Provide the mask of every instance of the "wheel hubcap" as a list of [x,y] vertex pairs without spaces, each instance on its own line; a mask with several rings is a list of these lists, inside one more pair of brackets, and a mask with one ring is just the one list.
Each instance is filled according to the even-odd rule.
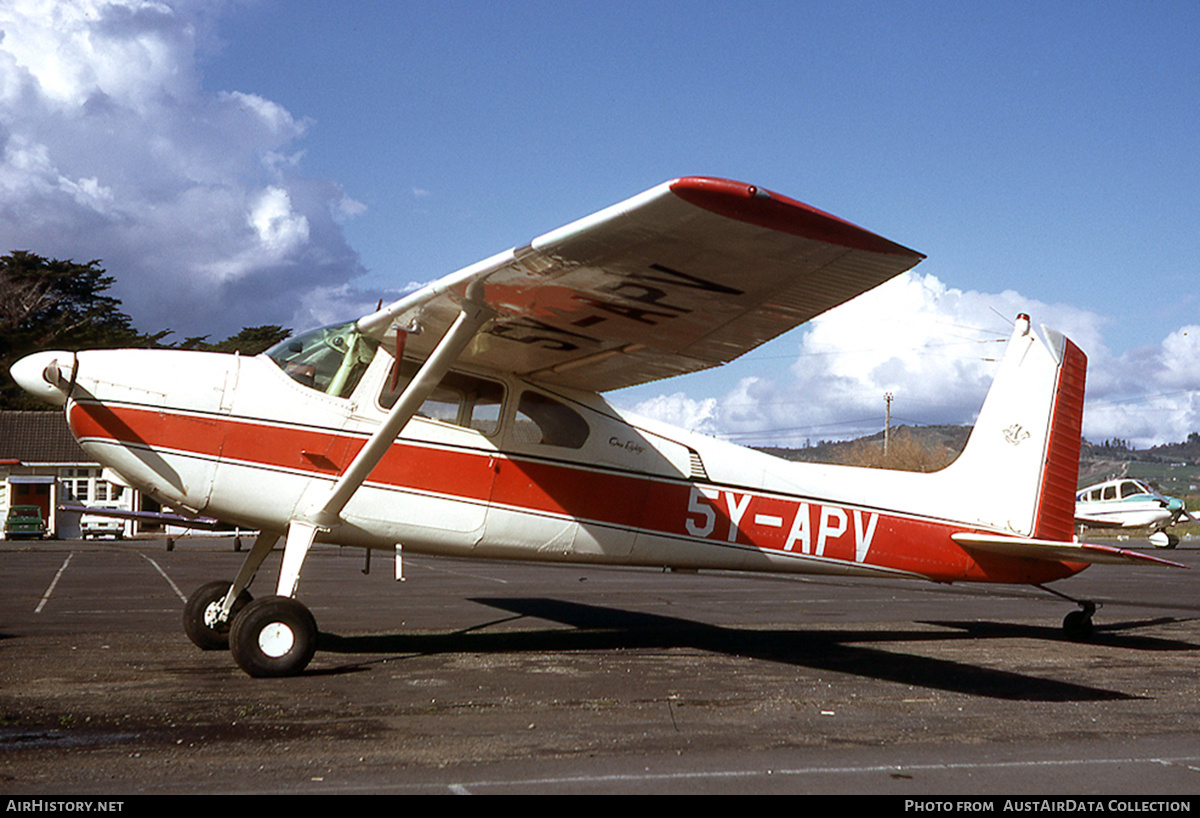
[[221,630],[228,624],[221,617],[222,606],[221,601],[215,601],[207,606],[204,612],[203,619],[204,624],[211,629],[216,630]]
[[287,654],[295,644],[295,634],[289,626],[283,623],[276,622],[268,625],[261,630],[258,637],[258,644],[263,653],[270,658],[278,658]]

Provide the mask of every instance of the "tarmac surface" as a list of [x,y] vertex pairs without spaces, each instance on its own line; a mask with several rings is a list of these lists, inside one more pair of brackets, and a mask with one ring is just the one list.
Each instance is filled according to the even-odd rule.
[[[250,679],[222,652],[201,652],[182,633],[183,597],[208,580],[232,578],[242,559],[228,539],[181,538],[170,552],[163,541],[0,543],[0,792],[6,795],[560,793],[863,793],[899,795],[1189,795],[1200,792],[1200,570],[1096,566],[1052,588],[1101,603],[1090,642],[1069,642],[1059,624],[1074,605],[1035,588],[700,572],[694,573],[405,557],[405,583],[394,582],[391,562],[377,556],[365,577],[363,552],[318,546],[310,553],[299,590],[322,630],[318,654],[303,676],[276,680]],[[1200,544],[1187,541],[1164,556],[1200,568]],[[270,557],[254,592],[272,593],[279,552]]]

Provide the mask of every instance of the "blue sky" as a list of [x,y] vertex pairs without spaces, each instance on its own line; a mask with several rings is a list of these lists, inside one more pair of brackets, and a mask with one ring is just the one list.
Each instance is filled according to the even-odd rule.
[[885,391],[896,392],[895,415],[912,422],[970,422],[990,378],[989,352],[1018,310],[1069,332],[1092,357],[1085,434],[1151,443],[1181,439],[1200,426],[1199,170],[1200,4],[1193,2],[905,2],[676,3],[124,2],[13,0],[0,9],[0,239],[10,248],[105,262],[139,328],[223,337],[248,324],[311,325],[354,315],[414,283],[433,279],[678,175],[738,178],[801,199],[929,255],[914,273],[868,300],[779,339],[725,370],[617,394],[616,402],[709,432],[752,442],[792,443],[879,428]]

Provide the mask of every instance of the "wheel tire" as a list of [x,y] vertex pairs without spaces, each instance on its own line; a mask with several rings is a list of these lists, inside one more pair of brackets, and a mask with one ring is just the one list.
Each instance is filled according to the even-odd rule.
[[1093,624],[1091,616],[1082,610],[1070,612],[1063,620],[1063,631],[1071,640],[1082,641],[1087,640],[1093,632]]
[[222,625],[216,625],[215,618],[223,601],[231,586],[231,582],[215,581],[202,586],[190,595],[185,606],[183,617],[184,630],[188,637],[195,645],[203,650],[223,650],[228,648],[230,624],[239,611],[252,601],[252,596],[244,588],[239,594],[231,610],[229,619]]
[[318,634],[315,619],[303,604],[289,597],[271,596],[250,602],[233,620],[229,638],[230,649],[236,663],[251,677],[276,677],[296,675],[303,671],[315,653]]

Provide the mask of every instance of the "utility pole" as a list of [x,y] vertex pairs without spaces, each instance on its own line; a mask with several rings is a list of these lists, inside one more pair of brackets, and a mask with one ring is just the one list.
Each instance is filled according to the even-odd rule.
[[885,395],[885,412],[884,457],[886,458],[888,454],[888,450],[890,434],[890,409],[894,394],[888,391]]

